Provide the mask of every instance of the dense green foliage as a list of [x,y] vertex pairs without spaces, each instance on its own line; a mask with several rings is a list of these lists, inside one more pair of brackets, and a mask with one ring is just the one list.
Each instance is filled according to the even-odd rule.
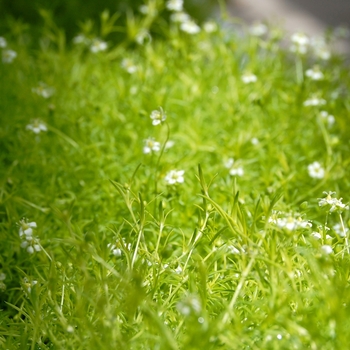
[[8,42],[1,49],[4,61],[0,64],[0,154],[1,158],[0,183],[0,346],[8,349],[346,349],[350,335],[349,250],[347,234],[349,211],[345,203],[349,200],[349,109],[349,70],[338,56],[328,57],[325,44],[313,47],[294,40],[294,52],[284,47],[291,42],[281,30],[272,26],[250,34],[244,26],[205,24],[199,32],[191,34],[174,23],[152,16],[152,27],[164,40],[152,40],[148,34],[140,44],[134,43],[138,33],[149,28],[149,15],[130,17],[127,25],[128,39],[118,45],[102,42],[113,30],[114,20],[105,11],[98,34],[87,28],[76,44],[66,44],[64,35],[48,17],[40,38],[32,35],[31,28],[14,21],[1,36]]

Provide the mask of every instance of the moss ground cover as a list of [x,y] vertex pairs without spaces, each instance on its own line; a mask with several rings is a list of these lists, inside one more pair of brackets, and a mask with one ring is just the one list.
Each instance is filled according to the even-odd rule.
[[[288,38],[282,30],[271,25],[257,24],[249,28],[242,24],[230,26],[231,20],[197,24],[182,9],[182,1],[154,2],[129,17],[126,29],[115,27],[115,18],[104,11],[99,26],[85,24],[72,42],[66,43],[64,34],[49,17],[39,37],[31,35],[30,27],[14,21],[1,32],[0,97],[1,136],[0,231],[0,345],[7,349],[346,349],[350,335],[349,252],[348,232],[349,218],[349,69],[342,59],[331,51],[328,38],[311,39],[299,32]],[[125,40],[117,45],[105,38],[125,29]],[[167,10],[169,22],[157,16]]]

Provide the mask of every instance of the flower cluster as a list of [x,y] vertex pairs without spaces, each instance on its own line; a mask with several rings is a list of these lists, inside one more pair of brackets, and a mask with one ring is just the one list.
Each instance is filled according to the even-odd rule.
[[30,280],[26,277],[24,277],[23,280],[22,288],[26,295],[30,294],[32,290],[32,288],[38,284],[38,281],[36,280]]
[[185,32],[189,34],[195,34],[200,33],[201,29],[188,14],[184,12],[183,7],[183,0],[168,0],[166,3],[166,7],[168,10],[173,12],[170,17],[170,18],[173,22],[181,24],[180,25],[180,29]]
[[130,74],[133,74],[137,72],[138,68],[131,59],[127,58],[124,58],[121,63],[121,67],[125,70]]
[[32,121],[32,123],[27,125],[26,128],[26,129],[31,131],[35,133],[36,134],[38,134],[43,131],[44,132],[48,131],[47,130],[47,126],[41,121],[42,120],[36,119]]
[[326,123],[327,121],[328,127],[334,126],[333,125],[335,122],[335,118],[332,114],[331,116],[327,111],[322,111],[320,112],[320,116]]
[[308,165],[308,170],[309,176],[313,178],[320,179],[324,178],[325,174],[325,170],[324,169],[319,162],[316,161]]
[[291,38],[292,43],[291,50],[292,51],[299,54],[306,54],[310,41],[309,37],[307,36],[303,33],[299,32],[300,33],[294,33]]
[[343,203],[342,202],[342,198],[338,199],[331,196],[337,192],[333,192],[331,191],[329,192],[322,192],[327,196],[324,198],[319,198],[319,203],[318,201],[319,206],[324,207],[328,207],[330,213],[331,212],[341,212],[344,210],[348,210],[349,206]]
[[313,68],[306,70],[305,75],[312,80],[319,81],[324,79],[324,75],[321,70],[320,70],[318,66],[314,66]]
[[87,38],[84,34],[79,34],[73,38],[73,43],[79,45],[81,44],[88,47],[92,53],[97,53],[103,51],[104,51],[108,48],[108,44],[104,41],[99,38],[95,38],[91,39]]
[[249,30],[250,34],[254,36],[260,37],[264,35],[268,32],[268,27],[264,24],[260,22],[257,22],[252,25]]
[[55,92],[55,90],[54,88],[49,86],[43,82],[39,82],[39,84],[37,87],[33,88],[32,87],[32,92],[46,99],[50,98]]
[[36,222],[28,222],[27,219],[23,218],[19,223],[19,237],[20,237],[22,241],[20,246],[24,249],[30,254],[32,254],[35,252],[41,251],[41,247],[39,239],[37,237],[33,236],[33,231],[37,226]]
[[229,174],[232,176],[243,176],[244,174],[244,170],[242,166],[237,166],[233,158],[229,158],[224,162],[224,166],[228,169],[229,169]]
[[258,80],[256,75],[253,74],[249,72],[248,72],[244,74],[243,74],[241,78],[242,81],[246,84],[254,83]]
[[320,106],[325,104],[327,102],[324,99],[320,98],[316,95],[312,95],[309,99],[305,100],[303,104],[305,106]]
[[299,229],[303,229],[312,227],[312,225],[310,221],[304,220],[297,214],[288,214],[274,211],[272,214],[269,218],[268,222],[273,224],[282,229],[285,229],[289,231],[293,231]]
[[4,37],[0,37],[0,49],[5,49],[5,50],[2,51],[2,62],[6,64],[11,63],[12,63],[15,58],[17,57],[17,53],[14,51],[10,49],[6,49],[7,48],[7,42],[5,38]]

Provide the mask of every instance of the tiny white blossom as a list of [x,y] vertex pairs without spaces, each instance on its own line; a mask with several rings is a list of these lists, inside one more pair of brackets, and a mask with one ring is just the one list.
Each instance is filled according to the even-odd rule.
[[7,42],[5,38],[4,37],[0,37],[0,48],[6,48],[7,44]]
[[171,11],[182,11],[183,9],[183,0],[168,0],[166,3],[166,8]]
[[162,122],[166,120],[166,114],[160,106],[160,108],[159,110],[155,110],[151,112],[150,118],[152,119],[152,125],[157,126],[155,125],[160,125]]
[[183,12],[176,12],[171,14],[170,19],[173,22],[178,23],[182,23],[187,22],[191,20],[191,18],[187,13]]
[[244,174],[244,169],[242,167],[238,167],[236,168],[231,168],[229,172],[230,175],[233,176],[243,176]]
[[122,60],[121,64],[122,68],[124,68],[129,74],[133,74],[137,72],[138,68],[131,59],[127,58],[126,58]]
[[23,218],[18,224],[20,226],[19,231],[19,235],[20,237],[27,236],[32,236],[33,232],[33,228],[36,228],[37,226],[36,222],[28,222],[27,219]]
[[311,46],[313,47],[315,55],[319,58],[323,60],[329,60],[331,56],[331,53],[327,46],[326,42],[324,37],[313,37],[311,41]]
[[227,249],[228,253],[235,255],[237,255],[241,253],[239,249],[238,249],[232,245],[228,245],[230,246],[227,246]]
[[180,26],[180,29],[185,32],[189,34],[195,34],[199,33],[201,29],[200,28],[194,21],[190,20],[188,21],[182,22]]
[[316,65],[315,67],[314,67],[310,69],[306,70],[305,75],[311,79],[314,80],[319,81],[317,80],[322,80],[324,79],[324,75]]
[[332,114],[331,116],[327,111],[321,111],[320,114],[321,118],[325,120],[328,124],[329,127],[333,126],[335,122],[335,118]]
[[258,80],[256,75],[255,75],[251,73],[246,73],[242,75],[241,80],[246,84],[253,83],[257,81]]
[[107,243],[107,246],[110,250],[113,255],[119,257],[123,254],[122,253],[121,249],[117,248],[115,244],[113,244],[109,243],[108,245]]
[[234,159],[233,158],[229,158],[224,162],[224,166],[229,169],[232,168],[232,167],[234,163]]
[[175,272],[178,274],[181,274],[183,271],[182,267],[179,265],[178,265],[176,269],[175,268]]
[[16,52],[12,50],[6,50],[2,51],[2,62],[5,63],[12,63],[13,61],[17,56],[17,52]]
[[324,169],[319,162],[316,161],[311,164],[308,165],[308,170],[309,176],[313,178],[320,179],[324,178],[325,174],[325,170]]
[[249,30],[250,34],[254,36],[262,36],[267,33],[268,29],[268,28],[265,24],[261,23],[256,23],[252,25]]
[[291,38],[291,40],[293,44],[291,47],[291,51],[301,54],[305,54],[307,51],[308,47],[310,43],[310,39],[304,34],[299,32],[300,33],[294,33]]
[[39,283],[35,280],[29,280],[29,279],[25,277],[23,280],[23,284],[24,290],[26,293],[31,293],[33,287]]
[[39,82],[38,86],[34,88],[32,88],[32,92],[46,99],[50,98],[55,92],[55,90],[54,88],[49,86],[43,82]]
[[160,143],[156,141],[152,138],[149,138],[145,140],[144,141],[145,144],[143,148],[143,153],[145,154],[149,154],[153,152],[157,152],[160,151],[161,147]]
[[319,232],[312,232],[311,235],[314,239],[319,240],[323,237],[322,236]]
[[0,272],[0,281],[4,281],[6,278],[6,274],[2,272]]
[[148,5],[146,4],[142,4],[144,5],[139,6],[139,12],[145,15],[147,15],[149,13],[149,9],[150,10]]
[[41,132],[45,132],[47,131],[47,127],[43,122],[38,119],[34,120],[33,119],[32,123],[27,125],[26,128],[28,130],[30,130],[36,134],[39,134]]
[[20,245],[22,249],[23,248],[27,250],[26,251],[30,254],[34,254],[32,253],[41,251],[41,248],[39,239],[35,237],[31,236],[26,236],[25,240],[22,241]]
[[306,106],[320,106],[325,104],[326,102],[325,100],[316,96],[313,96],[308,99],[304,101],[303,105]]
[[[347,234],[349,230],[349,229],[344,227],[344,230],[342,225],[338,223],[339,224],[334,225],[333,228],[334,232],[339,236],[341,237],[345,237]],[[345,233],[344,231],[345,229]]]
[[94,38],[96,39],[93,39],[90,47],[90,51],[94,53],[101,52],[101,51],[105,51],[108,47],[107,43],[98,38]]
[[217,31],[217,24],[213,21],[208,21],[203,24],[203,28],[205,32],[210,33]]
[[84,34],[80,34],[76,36],[73,39],[73,43],[76,44],[82,44],[89,45],[91,41],[89,40],[91,39],[87,38]]
[[336,211],[341,212],[344,210],[348,210],[349,208],[349,206],[343,203],[342,202],[342,198],[338,199],[331,196],[336,193],[331,191],[329,192],[324,192],[325,195],[326,193],[326,197],[324,198],[319,199],[319,206],[323,207],[325,206],[329,206],[329,212],[333,212]]
[[165,144],[165,150],[166,150],[173,147],[175,145],[175,141],[172,140],[168,140]]
[[333,251],[332,247],[329,245],[324,245],[320,247],[322,248],[321,249],[323,253],[328,255],[332,253]]
[[184,175],[185,171],[183,170],[172,170],[168,172],[165,178],[165,180],[169,185],[173,185],[179,183],[184,183]]
[[254,145],[258,145],[259,144],[259,140],[255,137],[254,136],[251,140],[251,143]]

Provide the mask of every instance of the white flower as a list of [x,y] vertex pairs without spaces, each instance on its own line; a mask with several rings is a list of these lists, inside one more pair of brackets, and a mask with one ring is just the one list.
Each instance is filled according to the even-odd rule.
[[325,48],[318,48],[320,49],[315,49],[315,52],[316,56],[323,60],[329,60],[331,56],[331,53],[329,49]]
[[49,87],[48,85],[43,82],[39,82],[39,86],[34,88],[32,88],[32,92],[46,99],[50,98],[55,92],[55,90],[53,87]]
[[205,32],[210,33],[217,31],[217,24],[213,21],[208,21],[203,24],[203,28]]
[[233,158],[229,158],[224,162],[224,166],[229,169],[232,168],[232,167],[234,163],[234,159]]
[[319,80],[323,80],[324,76],[323,74],[317,66],[316,66],[311,69],[306,70],[305,75],[311,79],[314,80],[318,81]]
[[41,251],[41,248],[39,239],[30,235],[31,236],[27,235],[29,236],[26,236],[25,240],[22,241],[20,245],[22,249],[23,248],[26,249],[29,254],[34,254],[32,253]]
[[6,48],[7,44],[7,42],[5,38],[4,37],[0,37],[0,48]]
[[329,245],[324,245],[320,247],[322,248],[321,249],[323,253],[328,255],[332,253],[333,251],[332,247]]
[[184,175],[185,171],[183,170],[170,170],[165,177],[165,181],[170,185],[173,185],[179,183],[183,183],[184,181]]
[[188,21],[182,22],[180,26],[180,29],[185,32],[189,34],[195,34],[199,33],[201,29],[200,28],[194,21],[190,20]]
[[[349,232],[348,228],[345,228],[343,229],[343,226],[342,225],[338,223],[339,224],[334,225],[333,228],[334,232],[341,237],[346,237],[348,230]],[[344,229],[345,229],[345,233],[344,230]]]
[[322,192],[327,195],[325,196],[327,197],[319,199],[319,206],[328,206],[330,207],[329,211],[332,212],[337,211],[341,212],[344,210],[348,210],[349,208],[349,206],[342,203],[342,198],[338,199],[337,198],[333,198],[332,195],[336,193],[331,191],[329,192]]
[[241,253],[239,249],[238,249],[232,245],[228,245],[230,246],[227,246],[227,249],[228,253],[235,255],[237,255]]
[[149,154],[153,152],[157,152],[160,151],[160,143],[156,141],[152,138],[147,138],[149,139],[144,140],[145,146],[144,144],[143,153],[145,154]]
[[274,212],[269,219],[268,222],[274,224],[280,228],[285,229],[289,231],[293,231],[299,229],[304,229],[312,227],[312,225],[309,221],[305,220],[302,220],[302,218],[296,214],[294,216],[290,214],[284,217],[277,217],[282,213],[276,212]]
[[160,125],[162,122],[166,120],[166,114],[160,106],[160,108],[159,110],[155,110],[151,112],[150,118],[152,119],[152,125],[157,126],[155,125]]
[[252,25],[249,30],[250,34],[254,36],[262,36],[267,33],[268,29],[268,28],[265,24],[261,23],[256,23]]
[[291,51],[301,54],[305,54],[307,51],[310,41],[308,37],[305,34],[301,33],[296,33],[292,35],[291,40],[293,44],[291,47]]
[[327,47],[327,45],[324,37],[313,37],[311,41],[311,46],[313,47],[315,55],[321,59],[324,60],[329,60],[331,56],[331,52],[330,51]]
[[244,171],[242,167],[238,167],[236,168],[231,168],[229,172],[230,175],[233,176],[242,176],[244,175]]
[[183,9],[183,0],[168,0],[166,3],[166,8],[171,11],[182,11]]
[[32,287],[33,287],[39,283],[35,280],[27,280],[29,279],[25,277],[23,280],[23,286],[25,290],[27,293],[31,293]]
[[17,57],[17,53],[15,51],[11,50],[4,50],[2,53],[2,62],[5,63],[12,63],[15,58]]
[[312,97],[304,101],[303,105],[306,106],[318,106],[323,105],[327,102],[325,100],[320,98],[316,96],[312,96]]
[[310,177],[320,179],[324,178],[325,174],[325,170],[324,169],[319,162],[316,161],[311,164],[308,165],[308,172]]
[[311,235],[314,239],[319,240],[322,238],[321,234],[318,232],[312,232]]
[[43,131],[46,132],[47,130],[47,126],[42,122],[38,119],[35,120],[31,123],[33,124],[28,124],[26,127],[27,130],[30,130],[36,134],[38,134]]
[[251,143],[254,145],[258,145],[259,144],[259,140],[255,137],[254,136],[251,140]]
[[124,68],[129,74],[133,74],[137,72],[138,68],[131,59],[127,58],[126,58],[122,60],[121,64],[122,68]]
[[113,244],[109,243],[108,245],[107,243],[107,246],[110,250],[114,256],[120,257],[122,254],[122,253],[121,249],[117,248],[115,244]]
[[165,144],[165,150],[166,150],[173,147],[175,145],[175,141],[172,140],[168,140]]
[[89,45],[90,43],[90,39],[88,38],[83,34],[80,34],[76,36],[73,39],[73,43],[76,44],[82,44]]
[[92,43],[90,47],[90,51],[94,53],[101,52],[106,50],[108,46],[107,43],[98,38],[96,38],[92,40]]
[[182,267],[179,265],[178,265],[176,269],[175,268],[175,272],[178,274],[181,274],[183,271]]
[[253,83],[257,81],[257,76],[251,73],[246,73],[242,75],[241,80],[246,84]]
[[139,6],[139,12],[145,15],[147,15],[149,12],[149,6],[146,4],[142,4],[144,5]]
[[37,226],[36,222],[27,222],[27,219],[23,218],[19,223],[18,225],[20,226],[19,232],[19,236],[21,237],[26,236],[32,236],[33,232],[33,228],[36,228]]
[[325,120],[328,124],[329,127],[333,126],[333,125],[335,122],[335,118],[334,116],[329,114],[327,111],[321,111],[320,114],[321,118]]
[[0,281],[4,281],[6,278],[6,274],[2,272],[0,272]]
[[181,12],[176,12],[172,14],[171,13],[170,20],[173,22],[178,23],[182,23],[187,22],[191,20],[191,18],[187,13]]

